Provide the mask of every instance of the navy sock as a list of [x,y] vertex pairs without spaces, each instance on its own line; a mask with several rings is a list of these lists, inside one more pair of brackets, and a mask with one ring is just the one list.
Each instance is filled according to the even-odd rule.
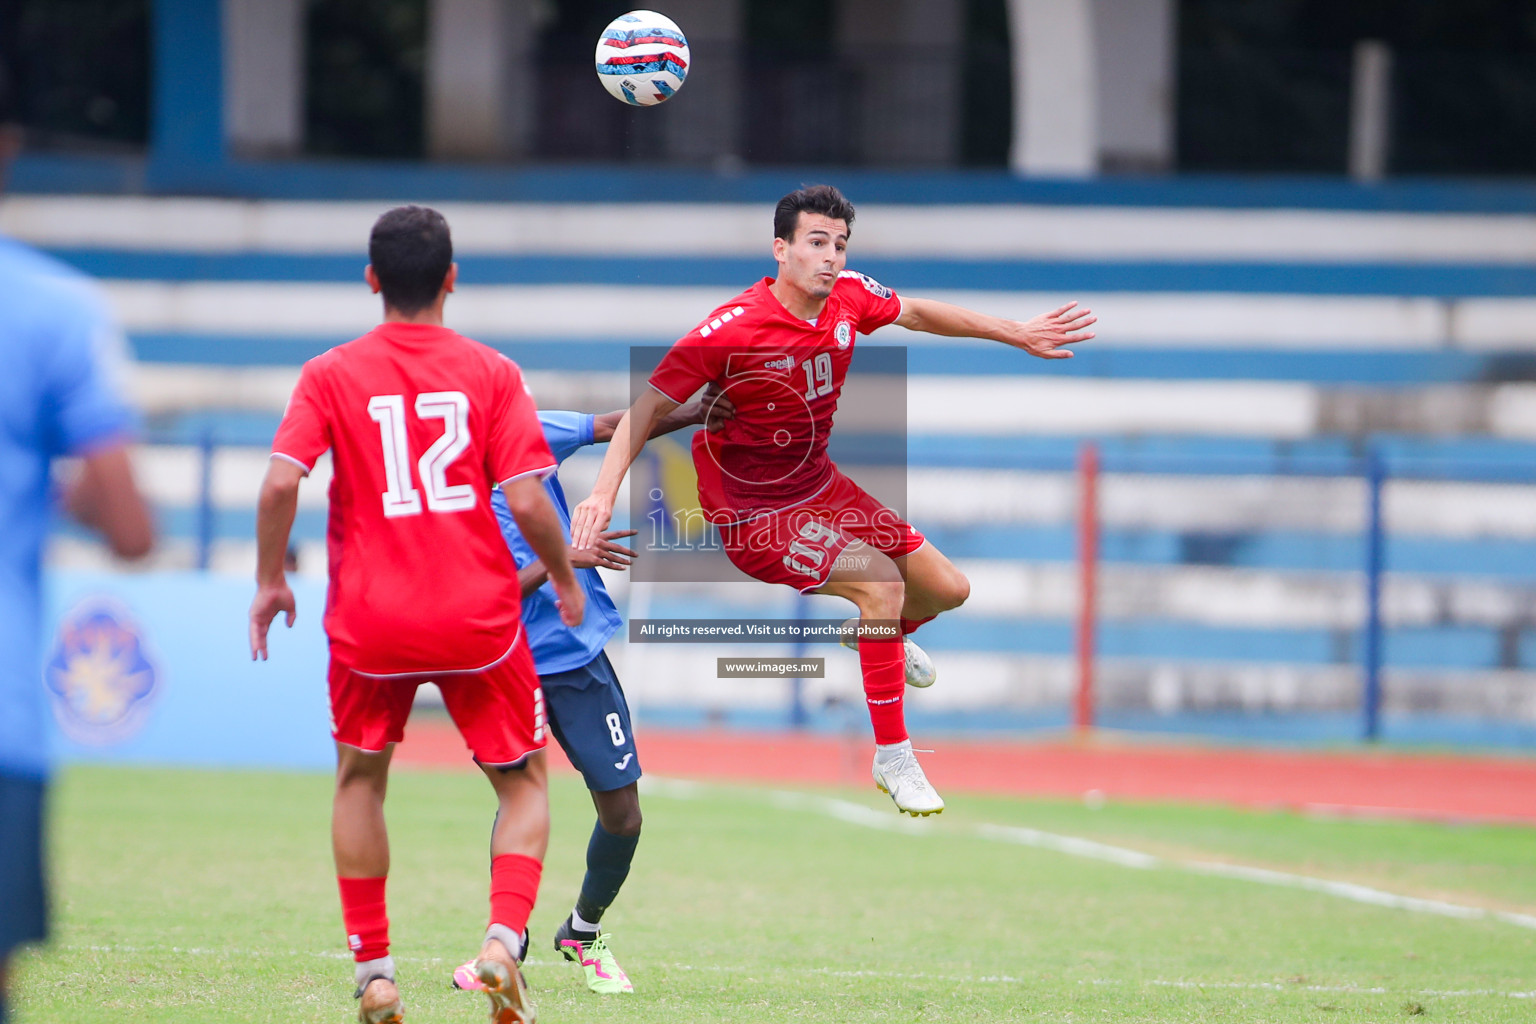
[[600,821],[594,825],[587,852],[587,869],[576,906],[577,911],[585,921],[596,923],[616,897],[628,875],[639,837],[614,835],[603,829]]

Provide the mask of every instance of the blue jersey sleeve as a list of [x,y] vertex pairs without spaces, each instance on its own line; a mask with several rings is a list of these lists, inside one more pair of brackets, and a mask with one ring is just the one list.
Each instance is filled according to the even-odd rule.
[[539,411],[538,418],[546,439],[557,463],[561,463],[582,447],[593,444],[595,415],[568,411]]
[[[593,443],[595,417],[590,414],[566,411],[539,411],[538,418],[546,440],[557,463],[562,462],[580,448]],[[520,532],[501,489],[495,488],[492,495],[492,506],[497,518],[498,524],[519,569],[527,567],[537,556]],[[545,485],[569,535],[569,512],[556,476],[551,476],[545,481]]]
[[60,322],[47,357],[46,370],[52,446],[55,454],[83,454],[105,441],[126,437],[135,428],[135,417],[123,394],[127,357],[125,340],[96,296],[91,296],[92,301],[79,303],[69,310],[69,315]]

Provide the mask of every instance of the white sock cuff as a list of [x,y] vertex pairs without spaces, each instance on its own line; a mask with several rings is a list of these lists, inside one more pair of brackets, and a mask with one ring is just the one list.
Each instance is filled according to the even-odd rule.
[[521,962],[524,956],[522,937],[511,930],[507,925],[492,923],[488,928],[485,936],[486,940],[495,939],[500,942],[517,961]]
[[905,749],[909,750],[913,747],[910,738],[895,744],[877,744],[876,748],[878,752],[893,752]]
[[598,932],[601,926],[595,922],[590,922],[583,918],[577,910],[573,909],[571,916],[571,925],[574,930],[584,932]]
[[396,970],[392,955],[386,956],[367,961],[363,961],[355,963],[355,978],[356,984],[360,989],[370,980],[381,977],[394,981],[396,976]]

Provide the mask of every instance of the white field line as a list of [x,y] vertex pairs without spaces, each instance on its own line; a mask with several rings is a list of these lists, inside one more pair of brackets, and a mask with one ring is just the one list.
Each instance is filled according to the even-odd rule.
[[1492,918],[1522,927],[1536,929],[1536,916],[1512,912],[1496,911],[1444,901],[1399,895],[1361,885],[1241,865],[1195,861],[1180,861],[1178,866],[1195,873],[1252,881],[1262,884],[1322,893],[1361,903],[1465,919]]
[[[1199,990],[1240,990],[1371,995],[1397,994],[1430,997],[1464,997],[1477,996],[1519,999],[1536,999],[1536,991],[1508,991],[1489,989],[1436,990],[1394,989],[1377,986],[1327,985],[1269,982],[1206,982],[1185,980],[1096,978],[1075,982],[1081,986],[1141,986]],[[828,968],[797,968],[763,965],[750,969],[758,973],[790,973],[842,978],[916,979],[964,984],[1038,985],[1038,978],[997,975],[962,976],[923,972],[858,970],[843,970]],[[670,964],[666,968],[685,971],[730,973],[738,976],[743,969],[740,965],[708,964],[704,965]]]
[[[1205,990],[1231,990],[1294,991],[1345,994],[1390,994],[1394,990],[1379,986],[1367,987],[1279,983],[1271,982],[1206,982],[1182,980],[1151,979],[1135,982],[1118,979],[1096,979],[1089,983],[1097,986],[1142,985],[1182,989]],[[1536,991],[1504,991],[1489,989],[1462,989],[1458,990],[1396,990],[1400,994],[1444,998],[1479,996],[1493,996],[1517,999],[1536,999]]]
[[1138,851],[1071,836],[1065,836],[1024,827],[1006,826],[985,823],[976,827],[975,833],[984,838],[1045,849],[1080,857],[1099,860],[1135,869],[1148,870],[1162,866],[1157,857]]
[[[983,823],[968,830],[976,837],[1058,852],[1141,870],[1169,867],[1193,873],[1319,893],[1363,904],[1467,920],[1491,919],[1529,929],[1536,929],[1536,915],[1494,910],[1451,902],[1402,895],[1358,884],[1241,865],[1205,861],[1162,858],[1139,851],[1082,838],[1021,827]],[[935,824],[903,817],[835,798],[771,789],[765,794],[770,805],[788,810],[808,810],[849,824],[916,835],[934,834]],[[706,789],[701,784],[646,776],[648,792],[680,799],[696,799]]]
[[[1300,992],[1360,995],[1380,995],[1393,994],[1443,998],[1470,997],[1496,997],[1527,1000],[1536,999],[1536,991],[1505,991],[1493,989],[1392,989],[1378,986],[1322,985],[1272,982],[1210,982],[1186,980],[1097,978],[1077,981],[1079,986],[1152,987],[1197,990]],[[744,970],[752,974],[790,974],[852,979],[924,980],[958,984],[1035,985],[1040,979],[1007,975],[955,975],[927,972],[862,970],[771,965],[657,963],[660,969],[700,973],[729,973],[739,978]],[[50,947],[62,951],[238,958],[291,956],[333,960],[351,960],[351,954],[343,951],[225,949],[165,946],[82,945],[61,943]],[[451,958],[394,955],[399,963],[448,964]],[[563,963],[554,959],[544,961],[530,956],[524,963],[534,966]]]

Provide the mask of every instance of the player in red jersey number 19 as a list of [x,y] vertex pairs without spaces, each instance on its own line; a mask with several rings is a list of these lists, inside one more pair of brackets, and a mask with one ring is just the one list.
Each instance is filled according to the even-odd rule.
[[936,335],[994,340],[1044,359],[1070,358],[1069,344],[1091,338],[1092,313],[1072,303],[1020,323],[944,303],[900,296],[862,274],[844,269],[854,209],[835,187],[807,187],[783,197],[775,211],[773,251],[779,271],[718,308],[667,353],[616,430],[592,493],[573,510],[572,544],[586,547],[608,526],[620,484],[656,421],[712,381],[732,400],[736,416],[717,430],[696,433],[693,454],[699,480],[699,500],[732,563],[755,579],[851,600],[859,608],[858,647],[863,684],[877,748],[872,769],[874,780],[904,812],[919,815],[941,812],[944,805],[914,755],[903,717],[904,684],[932,682],[931,662],[906,636],[937,615],[962,604],[970,593],[967,578],[916,529],[838,470],[827,454],[827,440],[858,336],[891,324]]
[[448,711],[499,799],[491,843],[490,921],[475,969],[489,996],[496,1024],[527,1024],[534,1018],[519,971],[549,831],[542,693],[521,620],[517,571],[489,498],[499,485],[518,526],[547,569],[566,625],[580,624],[585,598],[569,562],[563,529],[542,482],[556,467],[519,369],[507,357],[443,327],[443,306],[457,279],[448,227],[439,213],[419,207],[402,207],[385,213],[372,228],[366,281],[384,300],[385,322],[367,334],[307,362],[278,429],[258,509],[258,590],[249,612],[252,656],[266,658],[268,628],[280,612],[291,627],[296,609],[283,568],[300,482],[328,449],[334,455],[328,526],[329,588],[324,620],[331,656],[329,677],[332,727],[338,758],[332,836],[345,929],[354,958],[360,1019],[366,1024],[396,1024],[404,1018],[390,950],[385,895],[389,857],[383,805],[390,760],[421,682],[437,683]]

